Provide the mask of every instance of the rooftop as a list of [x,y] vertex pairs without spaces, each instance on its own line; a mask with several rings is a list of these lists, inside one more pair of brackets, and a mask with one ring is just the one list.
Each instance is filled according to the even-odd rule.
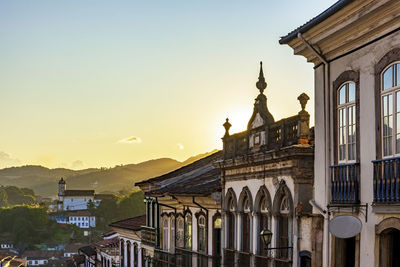
[[65,248],[64,252],[69,253],[75,253],[73,252],[78,253],[79,248],[83,247],[84,246],[86,245],[82,243],[74,243],[72,244],[67,244],[65,247]]
[[21,256],[22,258],[33,259],[42,259],[59,258],[62,256],[62,252],[60,251],[39,250],[26,250]]
[[117,237],[115,237],[111,239],[106,239],[98,241],[99,242],[94,243],[95,246],[102,248],[115,248],[119,247],[119,238]]
[[94,190],[65,190],[63,197],[64,196],[94,196],[95,192]]
[[206,157],[196,161],[188,165],[186,165],[178,169],[160,176],[159,176],[139,182],[134,185],[139,186],[141,186],[140,185],[149,183],[153,184],[154,183],[158,183],[166,180],[172,178],[189,173],[189,172],[214,161],[221,153],[221,151],[212,154]]
[[121,220],[119,221],[113,222],[108,226],[112,227],[137,231],[141,229],[141,225],[142,226],[146,225],[146,215],[141,215],[143,216],[139,216],[131,218]]
[[[95,250],[92,246],[86,246],[79,248],[79,251],[86,255],[90,257],[91,256],[97,255],[96,251]],[[75,257],[74,258],[75,260]]]
[[334,4],[323,12],[317,16],[307,22],[301,26],[290,32],[285,36],[281,37],[279,41],[280,44],[286,44],[297,37],[298,33],[303,33],[307,32],[307,31],[328,18],[343,8],[347,5],[354,1],[355,0],[339,0]]

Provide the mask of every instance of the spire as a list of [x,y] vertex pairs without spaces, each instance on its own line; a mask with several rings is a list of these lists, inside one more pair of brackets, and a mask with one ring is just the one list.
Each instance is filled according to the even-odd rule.
[[[258,80],[255,86],[259,89],[260,93],[255,100],[254,108],[252,116],[249,121],[248,124],[248,129],[252,129],[250,128],[255,127],[257,126],[252,126],[253,123],[256,118],[257,114],[261,117],[262,121],[261,123],[264,125],[269,125],[273,123],[274,123],[274,119],[272,115],[268,110],[267,105],[267,98],[263,93],[267,86],[267,84],[265,80],[262,66],[262,62],[260,62],[260,70]],[[260,123],[256,123],[257,125]]]
[[262,61],[260,61],[260,70],[258,80],[257,84],[256,82],[256,86],[260,91],[260,93],[263,94],[263,92],[266,88],[267,87],[267,83],[265,82],[264,73],[263,75]]

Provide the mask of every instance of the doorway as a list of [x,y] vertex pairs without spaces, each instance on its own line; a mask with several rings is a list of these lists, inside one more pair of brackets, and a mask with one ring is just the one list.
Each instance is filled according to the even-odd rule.
[[390,228],[381,233],[380,238],[380,266],[396,267],[400,267],[400,231],[396,229],[392,228]]
[[347,239],[339,238],[335,237],[335,255],[333,255],[335,259],[335,267],[355,267],[356,257],[356,237],[346,238]]

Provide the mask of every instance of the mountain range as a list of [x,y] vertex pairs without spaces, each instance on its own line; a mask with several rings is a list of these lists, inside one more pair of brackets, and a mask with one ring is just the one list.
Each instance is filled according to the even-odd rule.
[[134,188],[134,183],[164,174],[191,163],[197,160],[216,152],[214,149],[213,151],[191,157],[182,162],[169,158],[163,158],[155,159],[135,164],[119,165],[112,168],[94,168],[79,170],[75,170],[60,168],[50,169],[42,166],[30,165],[25,166],[0,169],[0,185],[9,185],[33,189],[36,194],[45,197],[56,197],[58,193],[58,181],[62,176],[66,181],[67,185],[67,189],[94,189],[98,193],[115,193],[124,190],[126,191]]

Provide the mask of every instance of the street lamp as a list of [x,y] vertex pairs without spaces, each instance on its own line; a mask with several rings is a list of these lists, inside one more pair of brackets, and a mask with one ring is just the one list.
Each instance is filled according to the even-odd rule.
[[272,236],[272,232],[265,227],[260,233],[260,237],[263,241],[265,245],[265,247],[269,247],[268,246],[271,242]]

